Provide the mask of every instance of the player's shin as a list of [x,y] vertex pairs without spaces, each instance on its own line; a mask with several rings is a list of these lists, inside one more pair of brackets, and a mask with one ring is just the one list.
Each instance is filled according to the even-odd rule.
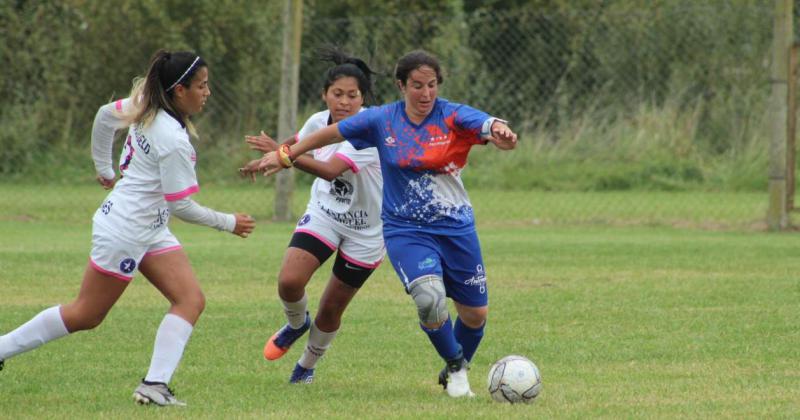
[[181,359],[186,345],[193,330],[192,325],[182,318],[169,312],[163,319],[157,332],[150,367],[145,378],[146,381],[168,384]]
[[18,354],[32,350],[50,341],[63,337],[69,333],[60,314],[60,306],[54,306],[43,311],[27,322],[9,333],[0,337],[0,360],[5,360]]
[[454,333],[455,339],[463,348],[464,357],[468,362],[471,361],[484,335],[485,321],[479,328],[471,328],[462,322],[460,318],[457,318],[455,322]]
[[305,293],[302,298],[295,302],[289,302],[282,299],[281,300],[289,326],[294,329],[300,329],[305,323],[307,315],[307,296]]
[[311,325],[307,346],[298,362],[303,368],[310,369],[314,368],[319,360],[330,346],[338,331],[324,332],[317,327],[316,322]]

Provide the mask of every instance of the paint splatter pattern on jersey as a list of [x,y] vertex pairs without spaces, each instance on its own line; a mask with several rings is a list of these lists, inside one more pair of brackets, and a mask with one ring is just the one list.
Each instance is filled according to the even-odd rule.
[[384,178],[384,200],[383,213],[385,221],[395,221],[437,227],[458,227],[471,226],[474,221],[472,207],[461,180],[460,174],[467,162],[468,153],[473,145],[485,143],[480,138],[480,128],[489,115],[466,106],[438,99],[430,115],[419,125],[412,124],[405,115],[403,101],[368,110],[340,123],[339,130],[358,148],[378,146]]

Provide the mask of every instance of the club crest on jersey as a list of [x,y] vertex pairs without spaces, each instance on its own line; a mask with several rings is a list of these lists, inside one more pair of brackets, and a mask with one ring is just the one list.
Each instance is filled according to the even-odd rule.
[[119,268],[122,273],[129,274],[133,272],[135,270],[136,266],[136,262],[134,259],[130,258],[125,258],[120,262],[119,267]]
[[396,144],[396,140],[394,137],[390,136],[389,136],[384,139],[385,146],[395,146]]
[[298,221],[297,226],[302,226],[306,224],[310,221],[311,217],[309,214],[306,214]]
[[346,204],[350,204],[352,201],[351,195],[352,196],[354,189],[353,185],[349,182],[343,179],[339,178],[335,178],[330,184],[330,194],[334,196],[337,202]]

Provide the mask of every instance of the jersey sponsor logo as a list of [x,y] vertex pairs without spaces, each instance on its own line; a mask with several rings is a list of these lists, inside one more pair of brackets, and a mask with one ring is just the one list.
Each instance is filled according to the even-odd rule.
[[333,220],[351,229],[360,231],[361,230],[369,229],[371,226],[369,223],[369,215],[367,211],[363,210],[358,210],[343,212],[336,212],[324,206],[322,202],[318,201],[319,208],[327,214]]
[[451,139],[449,135],[441,135],[437,136],[434,136],[427,139],[427,146],[431,147],[444,146],[445,146],[451,142]]
[[130,258],[125,258],[120,262],[119,267],[119,268],[122,273],[129,274],[135,270],[136,266],[136,262],[134,259]]
[[353,185],[349,182],[341,178],[335,178],[330,184],[330,194],[333,195],[335,200],[340,203],[346,204],[350,204],[352,201],[352,195],[354,191]]
[[301,226],[305,225],[311,220],[311,216],[308,214],[303,215],[299,221],[298,220],[297,226]]
[[430,257],[428,257],[418,263],[418,268],[421,269],[426,269],[434,267],[436,263],[434,259]]
[[476,275],[464,281],[464,285],[478,287],[481,294],[486,294],[486,275],[482,265],[478,264],[476,267]]

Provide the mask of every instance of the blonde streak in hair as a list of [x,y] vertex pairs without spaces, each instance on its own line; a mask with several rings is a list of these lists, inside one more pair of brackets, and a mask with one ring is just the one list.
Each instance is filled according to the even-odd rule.
[[133,81],[131,90],[128,97],[131,98],[131,105],[125,110],[115,108],[111,111],[124,122],[125,126],[128,126],[137,122],[138,118],[142,110],[142,104],[141,97],[144,83],[144,79],[137,77]]
[[158,103],[154,104],[149,91],[150,86],[148,86],[146,78],[137,78],[134,82],[134,87],[132,88],[131,95],[133,106],[129,114],[131,124],[138,124],[144,127],[150,124],[155,117],[158,110]]
[[196,139],[199,138],[197,132],[196,128],[192,122],[188,118],[185,122],[186,126],[186,128],[189,134]]

